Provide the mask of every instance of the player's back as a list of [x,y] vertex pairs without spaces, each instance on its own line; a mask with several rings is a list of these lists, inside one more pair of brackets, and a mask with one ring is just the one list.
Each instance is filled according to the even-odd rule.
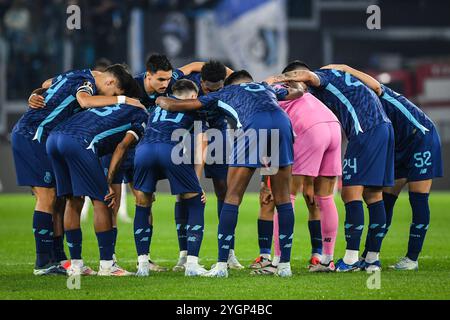
[[172,135],[175,130],[182,129],[189,131],[193,128],[194,124],[198,117],[196,112],[173,112],[167,111],[158,106],[155,106],[150,113],[148,123],[142,143],[159,143],[176,144],[180,141],[172,141]]
[[380,98],[381,102],[386,113],[393,125],[395,134],[396,149],[401,149],[407,147],[417,134],[424,134],[434,128],[434,125],[432,121],[423,111],[404,96],[398,93],[386,86],[382,85],[383,93]]
[[295,133],[299,135],[310,128],[319,123],[336,122],[340,123],[336,116],[318,99],[308,92],[301,97],[297,99],[279,102],[281,108],[285,110],[292,122]]
[[199,98],[200,102],[207,107],[204,109],[217,108],[222,112],[235,121],[237,127],[246,127],[252,120],[255,115],[262,112],[281,110],[278,104],[277,95],[286,95],[288,91],[284,90],[278,91],[265,83],[260,83],[252,82],[250,83],[243,83],[239,85],[229,85],[218,91]]
[[81,110],[76,99],[77,92],[84,91],[92,95],[96,94],[95,81],[90,69],[73,71],[60,75],[53,79],[52,85],[43,94],[45,101],[45,108],[37,109],[29,109],[21,118],[14,128],[15,131],[30,137],[41,142],[45,141],[49,133],[54,127],[74,114]]
[[360,81],[348,73],[344,73],[336,70],[322,70],[314,71],[320,80],[320,88],[310,88],[311,93],[314,95],[335,113],[341,123],[348,138],[370,130],[383,123],[389,123],[390,121],[386,115],[380,102],[376,94],[369,88]]
[[56,134],[61,133],[77,139],[85,145],[87,149],[93,150],[99,157],[108,154],[112,153],[117,145],[123,138],[128,131],[138,132],[142,135],[146,126],[148,114],[145,110],[125,104],[117,104],[101,108],[93,108],[79,113],[57,126],[52,133]]

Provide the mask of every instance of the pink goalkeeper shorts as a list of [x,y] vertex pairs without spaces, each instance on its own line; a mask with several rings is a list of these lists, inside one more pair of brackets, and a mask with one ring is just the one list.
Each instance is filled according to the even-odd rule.
[[294,145],[294,161],[292,175],[302,175],[315,177],[322,176],[338,176],[342,175],[341,155],[341,125],[337,122],[326,122],[316,124],[298,136],[296,138]]

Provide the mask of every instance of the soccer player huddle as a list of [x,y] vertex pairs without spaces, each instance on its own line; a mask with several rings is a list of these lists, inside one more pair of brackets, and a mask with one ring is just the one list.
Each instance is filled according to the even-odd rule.
[[[219,61],[195,62],[175,70],[165,55],[154,54],[147,59],[145,73],[133,77],[124,65],[111,65],[102,72],[87,69],[68,72],[47,80],[30,95],[29,108],[12,130],[12,144],[18,185],[31,187],[36,200],[33,218],[33,230],[36,246],[35,275],[51,275],[147,276],[152,272],[168,271],[150,260],[150,248],[153,231],[152,203],[158,199],[155,195],[157,181],[167,179],[174,198],[174,214],[179,246],[179,259],[172,271],[184,271],[185,276],[228,277],[228,269],[243,269],[235,254],[235,233],[240,203],[257,168],[261,174],[260,209],[258,220],[259,257],[250,265],[252,275],[292,276],[290,259],[294,234],[294,204],[298,193],[303,194],[309,213],[309,227],[312,249],[309,272],[345,272],[362,270],[381,271],[380,251],[391,224],[395,203],[404,185],[408,185],[412,216],[407,254],[391,267],[396,270],[417,270],[419,257],[430,222],[429,196],[433,179],[443,175],[440,138],[433,122],[412,102],[366,74],[345,65],[328,65],[314,72],[302,61],[293,61],[279,74],[257,83],[246,70],[233,71]],[[135,197],[134,236],[137,255],[137,271],[132,273],[120,267],[115,254],[117,235],[117,218],[122,183],[128,183]],[[208,270],[198,263],[203,238],[206,197],[199,180],[203,174],[213,182],[218,211],[218,261]],[[94,210],[94,225],[100,256],[99,269],[95,271],[83,262],[80,217],[85,198],[91,199]],[[341,197],[345,205],[344,231],[347,244],[344,256],[334,263],[334,250],[339,224],[334,192],[339,176],[343,181]],[[364,225],[363,200],[368,207],[369,220],[364,252],[360,256],[359,251]],[[341,162],[341,138],[343,130],[348,140],[345,156]],[[64,252],[64,235],[70,252],[70,260]]]

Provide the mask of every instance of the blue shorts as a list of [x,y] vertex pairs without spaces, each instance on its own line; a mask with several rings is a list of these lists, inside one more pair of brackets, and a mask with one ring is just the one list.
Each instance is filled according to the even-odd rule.
[[[134,165],[134,155],[135,149],[133,148],[132,150],[128,151],[125,155],[121,165],[113,179],[113,184],[119,184],[126,183],[124,184],[133,183]],[[100,160],[104,170],[105,175],[107,176],[109,168],[111,162],[112,154],[109,155],[101,156]]]
[[171,157],[173,145],[165,143],[142,143],[137,146],[135,155],[134,186],[135,189],[146,193],[152,193],[156,191],[156,185],[159,180],[168,179],[172,194],[175,195],[186,193],[201,193],[202,189],[192,164],[175,164]]
[[82,196],[88,196],[92,199],[103,201],[108,192],[108,187],[107,180],[102,166],[98,157],[92,150],[88,150],[82,145],[82,141],[72,137],[62,134],[56,133],[50,135],[47,141],[47,152],[51,161],[55,175],[56,180],[57,196],[63,196],[72,195],[77,197]]
[[293,164],[293,145],[294,139],[292,127],[290,119],[284,111],[280,110],[261,112],[254,115],[250,123],[244,128],[237,133],[233,143],[233,150],[231,154],[229,165],[231,167],[243,167],[256,168],[267,167],[282,168]]
[[343,162],[343,186],[389,187],[394,185],[394,143],[395,145],[394,132],[391,123],[384,123],[376,127],[352,137],[349,140],[345,156]]
[[227,180],[228,169],[228,165],[226,164],[205,164],[204,169],[205,177],[209,179],[220,180]]
[[436,129],[434,127],[424,135],[418,133],[407,147],[401,150],[395,150],[395,179],[401,179],[405,178],[409,181],[423,181],[439,177],[443,177],[443,169],[442,162],[441,143],[439,135]]
[[45,142],[40,143],[36,140],[32,140],[32,137],[27,137],[17,132],[13,132],[11,138],[13,154],[15,166],[17,185],[22,186],[38,187],[55,188],[55,182],[54,175],[51,163],[46,151],[46,147]]

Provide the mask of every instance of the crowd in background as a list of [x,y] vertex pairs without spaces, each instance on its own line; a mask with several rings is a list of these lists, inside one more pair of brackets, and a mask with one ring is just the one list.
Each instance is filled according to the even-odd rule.
[[[73,55],[72,64],[73,69],[94,65],[97,57],[106,57],[112,61],[122,62],[127,55],[127,32],[131,10],[136,7],[152,10],[190,10],[211,5],[216,1],[206,0],[140,0],[130,1],[108,0],[0,0],[0,46],[7,55],[7,62],[8,100],[23,99],[33,90],[36,85],[51,75],[59,73],[64,67],[64,50],[71,50]],[[66,26],[66,21],[69,16],[66,12],[68,6],[73,4],[78,5],[81,10],[82,33],[60,26]]]

